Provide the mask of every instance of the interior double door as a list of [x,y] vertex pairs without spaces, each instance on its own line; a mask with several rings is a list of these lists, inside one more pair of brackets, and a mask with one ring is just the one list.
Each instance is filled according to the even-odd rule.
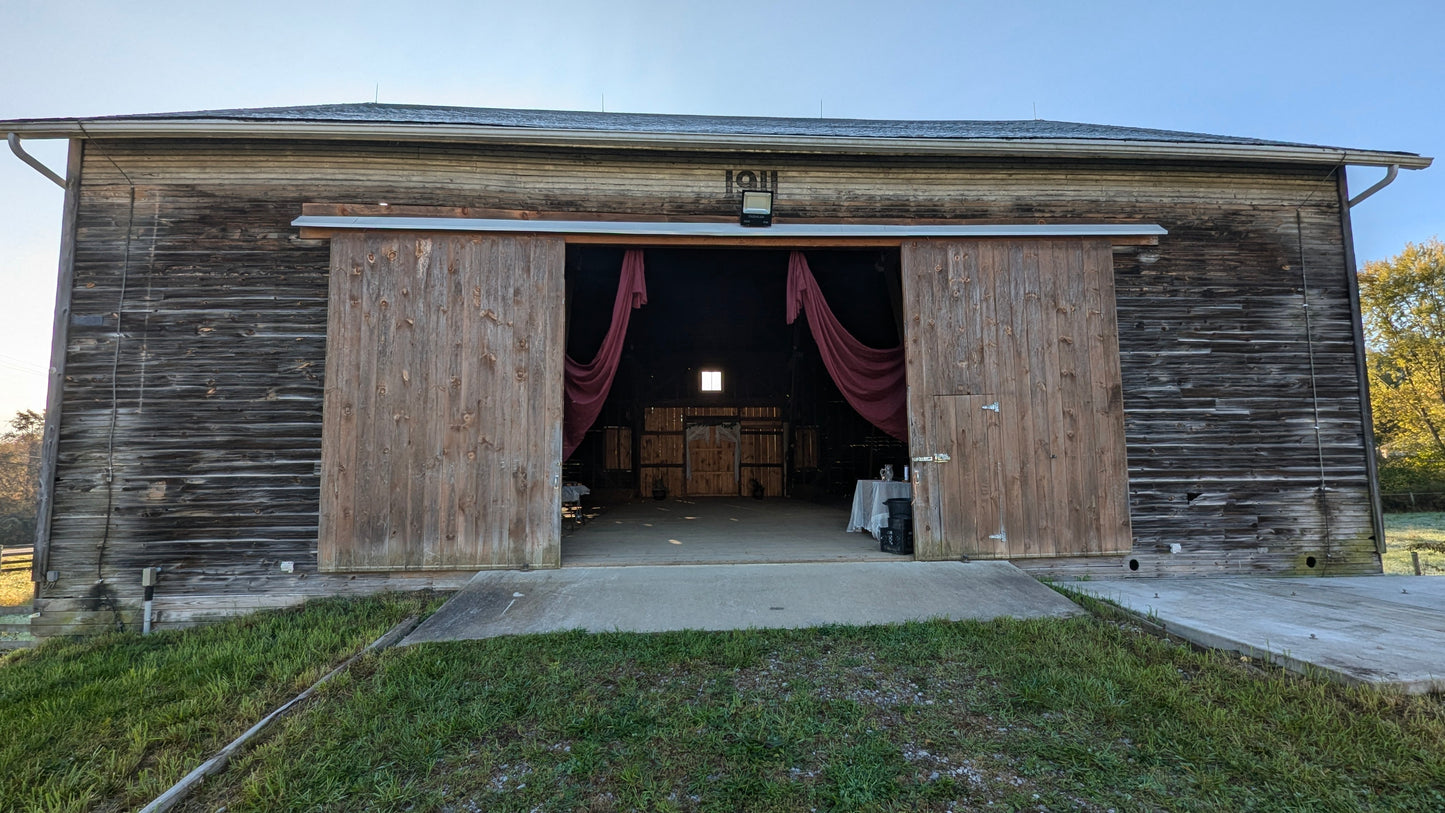
[[685,431],[686,449],[686,493],[690,496],[737,496],[739,492],[740,447],[741,435],[738,423],[693,424]]
[[1045,238],[906,241],[902,254],[905,297],[910,315],[906,330],[916,555],[918,559],[1015,558],[1123,553],[1132,544],[1127,499],[1127,472],[1111,244],[1099,238]]

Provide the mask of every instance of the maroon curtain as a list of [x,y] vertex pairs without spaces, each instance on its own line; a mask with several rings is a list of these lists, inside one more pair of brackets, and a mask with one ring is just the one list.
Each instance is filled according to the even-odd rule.
[[610,327],[595,358],[587,364],[576,362],[570,357],[564,357],[564,396],[563,459],[567,459],[580,444],[602,408],[614,378],[623,348],[631,310],[647,303],[644,275],[643,251],[632,248],[625,255]]
[[806,308],[808,325],[821,354],[825,367],[849,404],[862,416],[881,430],[902,441],[907,441],[905,356],[903,346],[881,350],[865,346],[845,330],[828,307],[802,253],[795,250],[790,256],[787,286],[787,322],[791,325],[796,319],[800,308]]

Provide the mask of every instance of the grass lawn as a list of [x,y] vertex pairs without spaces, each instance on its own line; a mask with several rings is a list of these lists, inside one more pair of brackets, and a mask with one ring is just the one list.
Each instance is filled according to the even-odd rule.
[[1419,554],[1423,574],[1428,575],[1445,575],[1445,512],[1423,512],[1419,513],[1394,513],[1385,515],[1387,551],[1383,558],[1384,572],[1394,574],[1414,574],[1410,552],[1412,548]]
[[[1393,696],[1293,677],[1224,655],[1198,652],[1103,617],[1074,619],[732,632],[529,636],[394,649],[364,658],[187,800],[182,810],[663,811],[1070,809],[1441,810],[1445,804],[1445,703],[1439,698]],[[336,662],[434,599],[393,596],[364,600],[330,600],[196,630],[54,642],[0,660],[0,809],[116,810],[137,808]]]
[[56,640],[0,658],[0,810],[75,811],[133,810],[148,802],[266,714],[408,615],[419,613],[439,600],[419,594],[314,602],[295,610],[261,613],[205,628],[162,632],[146,637],[131,632],[74,640]]
[[5,569],[0,569],[0,607],[12,607],[30,604],[33,594],[33,585],[28,565],[24,566],[18,561],[12,564],[7,556]]
[[1092,618],[984,623],[930,622],[888,627],[661,634],[560,634],[396,648],[366,661],[190,800],[186,810],[437,810],[444,811],[783,810],[1156,809],[1189,810],[1441,810],[1445,805],[1445,708],[1440,699],[1392,696],[1295,678],[1218,654],[1199,653],[1118,623]]

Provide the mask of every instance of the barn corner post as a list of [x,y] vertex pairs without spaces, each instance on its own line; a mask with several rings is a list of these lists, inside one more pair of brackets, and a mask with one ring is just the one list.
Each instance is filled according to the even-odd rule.
[[56,302],[54,315],[39,479],[32,574],[32,580],[37,583],[44,583],[48,569],[51,525],[54,506],[54,493],[57,470],[59,441],[72,294],[75,271],[76,226],[79,208],[80,184],[85,141],[78,137],[69,140],[58,268]]
[[1337,188],[1341,221],[1344,267],[1352,318],[1352,333],[1361,412],[1361,427],[1370,502],[1371,518],[1376,554],[1386,553],[1386,542],[1373,423],[1372,407],[1358,278],[1358,270],[1353,241],[1347,174],[1343,164],[1337,172]]

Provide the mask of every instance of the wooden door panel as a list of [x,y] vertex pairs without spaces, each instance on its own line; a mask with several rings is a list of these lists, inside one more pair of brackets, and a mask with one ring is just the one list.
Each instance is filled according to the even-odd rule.
[[1002,495],[1001,429],[997,411],[992,408],[997,402],[990,396],[935,396],[930,399],[925,424],[938,447],[948,449],[948,461],[914,460],[920,479],[925,479],[932,485],[935,498],[930,505],[929,516],[923,517],[915,510],[915,523],[925,523],[931,531],[915,535],[927,543],[915,542],[915,554],[924,559],[955,558],[942,555],[955,547],[970,558],[995,558],[1006,551],[1004,502]]
[[735,423],[726,427],[717,425],[691,428],[688,432],[687,451],[689,468],[686,489],[688,496],[735,496],[739,494],[738,467],[740,431]]
[[[916,547],[921,558],[1013,558],[1126,552],[1130,547],[1122,403],[1110,245],[1102,239],[909,240],[903,251],[905,297],[909,306],[906,342],[913,455],[926,461],[939,452],[952,458],[948,464],[920,462],[915,485]],[[998,404],[994,416],[978,415],[980,405]]]
[[323,571],[445,569],[559,564],[563,242],[559,238],[391,233],[339,235],[333,239],[323,434],[319,564]]

